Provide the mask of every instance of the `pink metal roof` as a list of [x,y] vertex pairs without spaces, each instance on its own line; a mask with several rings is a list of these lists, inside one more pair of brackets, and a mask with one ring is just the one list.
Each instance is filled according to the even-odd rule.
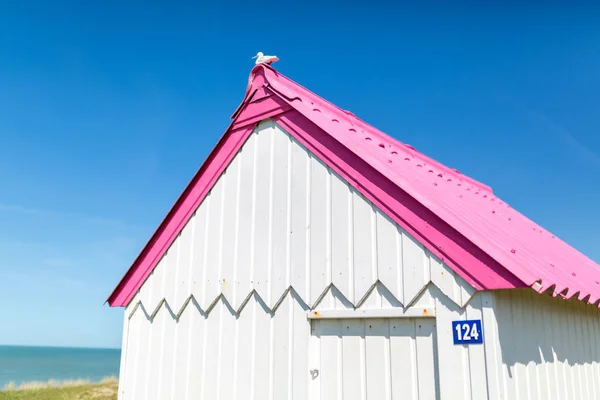
[[576,294],[579,299],[594,303],[600,300],[600,270],[597,264],[515,210],[495,196],[489,187],[439,163],[360,120],[351,113],[335,106],[282,75],[269,66],[259,65],[252,70],[245,98],[232,117],[233,121],[223,137],[108,300],[111,306],[126,305],[154,267],[248,135],[261,119],[272,118],[420,241],[477,289],[501,289],[531,286],[540,293],[552,287],[553,294],[569,298]]

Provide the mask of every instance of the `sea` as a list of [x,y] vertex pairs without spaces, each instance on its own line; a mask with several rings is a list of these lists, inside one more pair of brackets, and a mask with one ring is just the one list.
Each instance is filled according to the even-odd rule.
[[0,346],[0,390],[12,381],[17,385],[25,382],[54,380],[87,379],[93,382],[99,381],[103,378],[109,376],[118,377],[120,364],[120,349],[72,348],[15,346]]

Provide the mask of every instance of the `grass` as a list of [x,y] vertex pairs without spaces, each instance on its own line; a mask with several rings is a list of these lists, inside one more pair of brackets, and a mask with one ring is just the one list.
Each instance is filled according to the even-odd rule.
[[86,380],[78,379],[80,380],[57,381],[51,380],[47,382],[31,382],[22,384],[17,386],[12,383],[6,385],[0,393],[0,400],[16,399],[23,400],[101,400],[117,400],[118,380],[113,377],[108,377],[97,383],[92,383]]

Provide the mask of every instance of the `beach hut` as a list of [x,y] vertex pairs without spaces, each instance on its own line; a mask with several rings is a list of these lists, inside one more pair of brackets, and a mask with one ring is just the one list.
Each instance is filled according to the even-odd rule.
[[303,88],[268,65],[261,64],[252,69],[244,99],[233,115],[231,124],[108,299],[110,306],[125,307],[119,399],[539,399],[600,399],[600,277],[598,265],[506,204],[487,186],[437,162]]

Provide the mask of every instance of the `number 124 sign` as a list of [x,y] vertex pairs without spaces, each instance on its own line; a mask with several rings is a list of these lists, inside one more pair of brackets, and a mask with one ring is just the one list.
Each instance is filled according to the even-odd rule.
[[454,344],[479,344],[483,343],[483,335],[482,331],[481,320],[462,320],[460,321],[452,321],[452,327]]

